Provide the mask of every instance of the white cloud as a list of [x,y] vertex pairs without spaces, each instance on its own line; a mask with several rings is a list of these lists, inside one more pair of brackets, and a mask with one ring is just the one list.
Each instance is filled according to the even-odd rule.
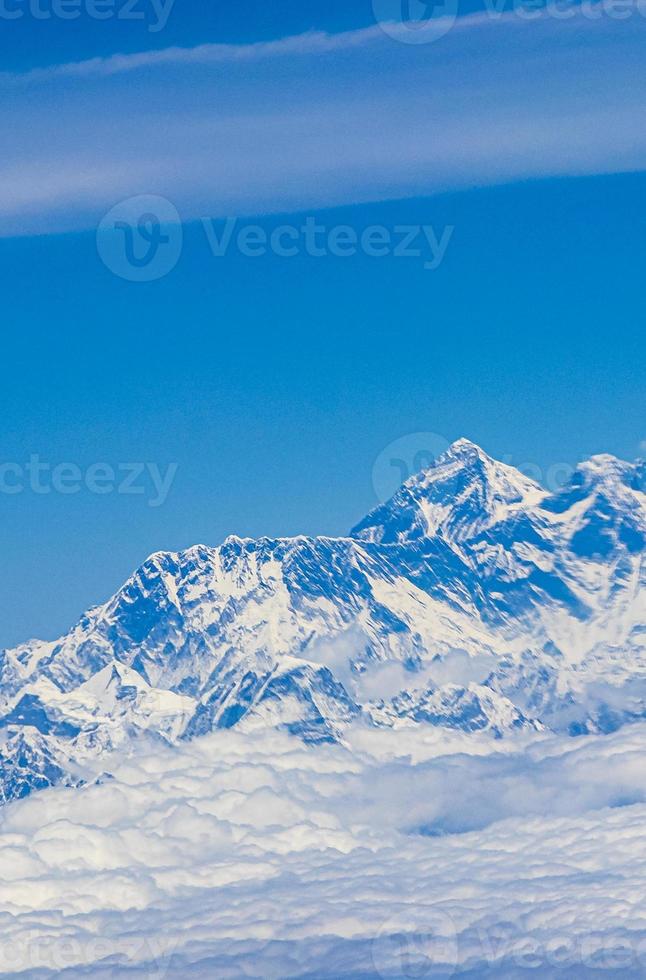
[[0,125],[13,136],[0,165],[0,235],[94,228],[108,208],[130,195],[157,194],[171,199],[184,219],[311,210],[335,205],[399,198],[529,178],[638,170],[646,167],[644,40],[645,18],[588,20],[580,14],[565,22],[548,17],[529,22],[511,14],[500,19],[467,18],[437,43],[415,46],[399,44],[376,27],[337,36],[314,34],[257,45],[235,46],[211,45],[146,53],[45,69],[26,77],[4,76],[3,86],[11,96],[0,111]]
[[535,739],[521,745],[415,728],[398,733],[355,730],[351,747],[309,747],[276,733],[256,737],[224,732],[174,749],[143,752],[119,765],[112,780],[80,790],[50,790],[4,808],[1,815],[0,975],[50,977],[330,978],[450,976],[455,966],[463,976],[524,977],[530,960],[539,968],[528,975],[578,977],[622,963],[623,977],[643,975],[646,964],[646,924],[641,906],[646,879],[646,811],[643,766],[646,726],[639,724],[610,737],[579,740]]
[[[119,54],[38,68],[25,72],[0,72],[0,80],[9,83],[26,83],[63,77],[79,77],[95,75],[112,75],[166,65],[208,64],[246,62],[297,55],[320,55],[367,46],[384,41],[384,30],[379,23],[367,27],[337,34],[318,31],[312,31],[275,40],[242,44],[207,43],[190,47],[174,47],[125,55]],[[484,14],[472,14],[460,18],[451,28],[457,31],[468,30],[488,23]],[[492,20],[493,24],[511,22],[522,24],[527,22],[506,13]],[[405,38],[407,30],[404,25],[388,25],[391,38],[399,33]]]
[[337,35],[314,31],[273,41],[244,44],[209,43],[186,48],[174,47],[125,55],[121,54],[49,66],[24,72],[0,72],[0,80],[9,83],[27,83],[63,77],[106,76],[141,70],[147,68],[186,64],[221,64],[260,60],[291,55],[323,54],[362,45],[383,37],[381,29],[376,26]]

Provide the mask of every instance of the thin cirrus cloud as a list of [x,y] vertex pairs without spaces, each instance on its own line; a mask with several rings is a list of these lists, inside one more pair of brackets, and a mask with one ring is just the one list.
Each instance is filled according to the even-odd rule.
[[525,179],[645,170],[646,166],[646,18],[619,20],[574,12],[570,20],[556,20],[547,13],[529,21],[511,13],[495,18],[481,14],[460,18],[446,35],[430,44],[402,44],[377,26],[337,35],[316,33],[251,45],[214,44],[109,57],[0,76],[0,123],[13,137],[0,168],[0,234],[5,236],[92,228],[108,208],[130,195],[159,194],[172,200],[184,220],[210,216],[267,214],[422,195]]
[[[369,27],[337,34],[320,31],[313,31],[270,41],[241,44],[207,43],[189,48],[175,47],[126,55],[118,54],[34,69],[26,72],[0,72],[0,81],[31,82],[62,77],[79,77],[95,75],[107,76],[160,65],[201,64],[260,60],[268,58],[295,55],[317,55],[359,47],[384,37],[382,25],[376,24]],[[483,15],[472,15],[462,18],[451,26],[452,30],[469,28],[483,21]],[[390,34],[405,36],[404,28],[388,24]]]

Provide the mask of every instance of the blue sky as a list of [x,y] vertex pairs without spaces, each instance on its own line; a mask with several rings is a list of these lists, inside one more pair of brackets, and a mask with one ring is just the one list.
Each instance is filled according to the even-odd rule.
[[[22,466],[33,454],[52,466],[68,461],[85,473],[96,463],[177,465],[177,474],[164,506],[149,507],[151,494],[37,493],[0,494],[4,558],[0,572],[0,647],[66,630],[85,607],[105,599],[151,551],[219,541],[228,534],[342,533],[376,503],[372,470],[384,448],[410,433],[430,432],[447,441],[465,435],[515,464],[548,467],[604,450],[634,459],[646,435],[643,277],[646,144],[644,121],[646,20],[468,17],[432,44],[409,45],[394,40],[376,26],[371,4],[198,5],[177,0],[164,30],[152,34],[143,23],[37,20],[30,14],[2,25],[1,123],[11,135],[0,166],[0,270],[5,326],[0,395],[3,462]],[[313,216],[328,229],[417,226],[454,230],[439,269],[424,269],[424,256],[246,256],[234,247],[220,259],[211,254],[199,218],[229,215],[271,230]],[[167,276],[149,283],[126,281],[108,270],[97,255],[96,228],[103,215],[125,197],[163,194],[184,219],[182,255]],[[135,60],[86,63],[118,54]],[[270,48],[242,48],[259,41],[279,41]],[[330,37],[299,37],[314,28]]]

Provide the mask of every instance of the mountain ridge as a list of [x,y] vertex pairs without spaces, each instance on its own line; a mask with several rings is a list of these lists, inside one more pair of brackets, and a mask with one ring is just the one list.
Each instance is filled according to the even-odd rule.
[[[431,466],[406,481],[389,501],[375,508],[344,537],[228,538],[218,547],[197,545],[180,552],[155,552],[107,602],[86,612],[68,634],[53,642],[34,641],[0,653],[0,789],[5,800],[57,782],[82,780],[78,773],[145,736],[174,742],[231,726],[243,731],[279,726],[310,743],[341,741],[347,725],[389,726],[426,724],[501,737],[538,737],[547,729],[577,734],[608,730],[646,715],[646,585],[643,559],[646,539],[646,473],[643,462],[629,463],[601,454],[578,466],[568,484],[552,493],[466,440],[459,440]],[[26,752],[19,733],[30,740],[31,757],[17,779],[14,760]]]

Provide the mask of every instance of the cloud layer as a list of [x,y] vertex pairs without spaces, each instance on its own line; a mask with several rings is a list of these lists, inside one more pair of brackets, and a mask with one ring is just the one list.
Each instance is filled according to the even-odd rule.
[[256,737],[221,732],[174,750],[151,748],[118,766],[113,776],[83,790],[49,790],[3,809],[0,830],[2,933],[0,976],[48,977],[315,978],[493,976],[555,976],[642,975],[646,965],[646,921],[643,914],[646,799],[642,765],[646,726],[637,725],[611,737],[581,740],[531,739],[524,747],[435,731],[353,732],[350,746],[310,748],[281,735]]
[[5,93],[0,117],[4,130],[12,132],[12,147],[3,154],[0,200],[0,235],[92,228],[109,207],[130,195],[159,194],[172,199],[184,220],[321,208],[332,205],[436,193],[443,190],[538,177],[640,170],[646,166],[646,75],[644,71],[646,20],[635,12],[629,19],[542,16],[532,21],[512,13],[495,19],[481,15],[460,19],[450,33],[430,44],[400,44],[377,26],[338,36],[314,34],[254,46],[205,45],[192,49],[173,49],[48,68],[25,75],[0,75],[0,89]]

